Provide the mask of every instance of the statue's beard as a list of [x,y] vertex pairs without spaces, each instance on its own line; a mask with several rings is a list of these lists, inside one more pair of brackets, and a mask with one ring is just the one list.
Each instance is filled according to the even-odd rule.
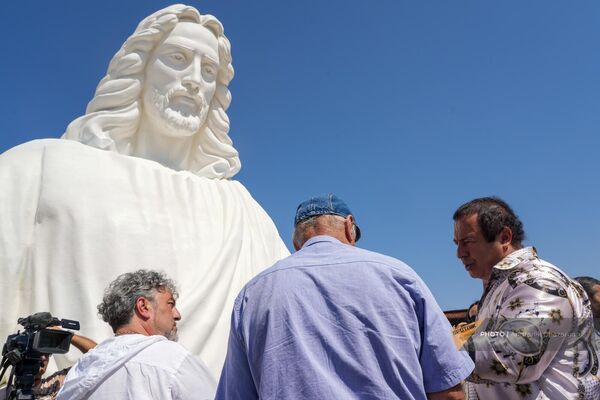
[[171,89],[166,95],[163,94],[156,89],[152,89],[152,105],[158,113],[161,118],[165,121],[169,127],[177,131],[186,133],[190,136],[198,132],[205,122],[208,112],[208,106],[200,96],[192,95],[184,88],[180,86]]

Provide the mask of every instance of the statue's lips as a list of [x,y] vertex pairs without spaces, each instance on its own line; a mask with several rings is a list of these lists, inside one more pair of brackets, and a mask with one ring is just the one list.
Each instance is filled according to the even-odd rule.
[[185,112],[189,114],[196,113],[201,109],[202,102],[200,98],[195,98],[190,96],[186,94],[181,94],[183,95],[178,95],[174,96],[170,99],[169,106],[174,109]]

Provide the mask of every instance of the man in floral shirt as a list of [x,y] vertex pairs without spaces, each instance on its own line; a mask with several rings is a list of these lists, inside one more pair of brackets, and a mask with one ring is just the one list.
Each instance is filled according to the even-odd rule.
[[488,197],[473,200],[459,207],[454,216],[454,240],[457,246],[457,255],[472,278],[482,279],[484,291],[479,303],[477,320],[480,325],[465,345],[475,363],[475,370],[467,380],[466,389],[469,399],[493,400],[566,399],[600,399],[600,381],[598,377],[598,350],[592,340],[593,322],[589,302],[581,287],[556,267],[538,257],[534,247],[523,247],[524,232],[522,224],[508,204],[498,198]]

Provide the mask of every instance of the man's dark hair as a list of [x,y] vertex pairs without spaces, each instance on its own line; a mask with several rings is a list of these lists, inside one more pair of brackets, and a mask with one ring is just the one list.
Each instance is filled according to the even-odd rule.
[[587,276],[583,276],[581,277],[575,277],[574,280],[576,280],[584,289],[590,299],[594,296],[596,290],[593,286],[600,285],[600,280]]
[[[469,323],[476,321],[477,317],[477,314],[479,306],[479,302],[480,301],[476,300],[468,307],[467,312],[466,322]],[[471,313],[473,309],[476,305],[477,307],[477,312],[475,312],[475,315],[471,315]]]
[[484,237],[489,242],[493,242],[504,227],[510,228],[512,232],[512,244],[520,246],[522,241],[525,239],[525,235],[522,222],[507,203],[498,197],[485,197],[472,200],[460,206],[455,212],[453,216],[454,221],[477,213],[477,221]]

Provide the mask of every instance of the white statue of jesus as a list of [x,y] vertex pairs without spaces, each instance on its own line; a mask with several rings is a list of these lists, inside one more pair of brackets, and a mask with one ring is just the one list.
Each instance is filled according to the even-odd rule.
[[238,154],[228,136],[229,122],[226,112],[231,100],[228,84],[233,77],[230,45],[220,22],[214,16],[202,15],[193,7],[175,4],[145,18],[113,58],[84,115],[72,122],[61,139],[36,140],[11,149],[0,156],[0,311],[0,338],[16,331],[16,318],[40,311],[49,311],[57,317],[80,320],[82,334],[100,341],[112,334],[97,316],[96,305],[101,301],[103,288],[119,274],[141,268],[164,269],[181,287],[178,307],[183,316],[178,328],[182,344],[201,357],[217,378],[225,355],[231,309],[235,295],[252,276],[289,254],[270,218],[238,181],[228,180],[241,169]]

